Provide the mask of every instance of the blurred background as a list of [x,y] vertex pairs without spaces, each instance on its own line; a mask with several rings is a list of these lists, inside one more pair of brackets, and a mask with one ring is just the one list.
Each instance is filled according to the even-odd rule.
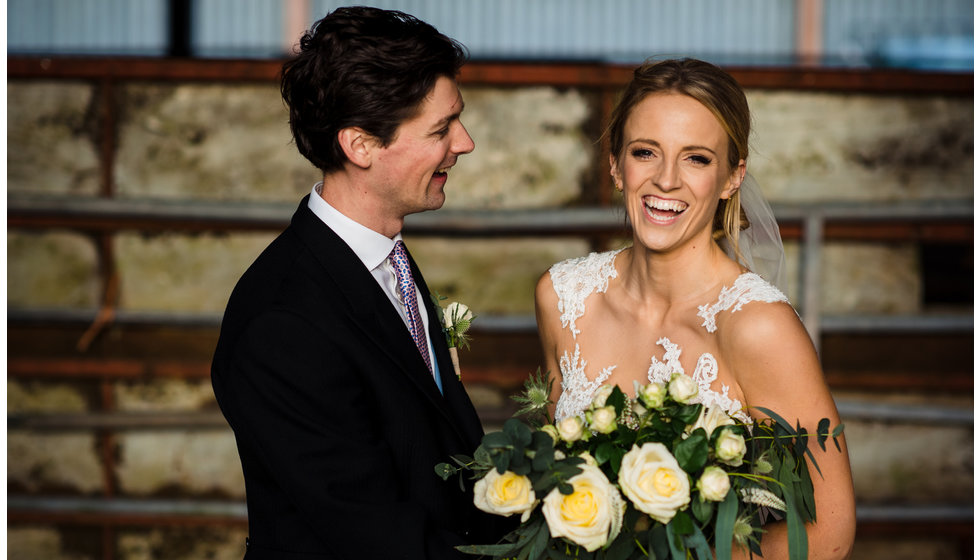
[[[472,58],[459,77],[467,107],[463,120],[478,146],[453,169],[443,210],[409,217],[405,237],[433,289],[476,310],[473,344],[461,356],[463,378],[487,429],[496,429],[516,408],[509,398],[541,363],[533,314],[533,283],[555,261],[624,245],[624,217],[609,179],[602,130],[631,69],[648,57],[694,56],[721,64],[746,88],[754,120],[749,167],[774,206],[787,249],[791,298],[812,335],[847,428],[858,501],[858,538],[854,559],[973,558],[973,169],[973,2],[963,0],[392,0],[366,3],[413,13],[468,46]],[[316,0],[7,0],[7,552],[10,559],[241,559],[247,534],[242,477],[235,444],[210,391],[209,366],[225,301],[241,273],[286,223],[299,200],[320,177],[292,145],[276,74],[304,29],[343,2]]]

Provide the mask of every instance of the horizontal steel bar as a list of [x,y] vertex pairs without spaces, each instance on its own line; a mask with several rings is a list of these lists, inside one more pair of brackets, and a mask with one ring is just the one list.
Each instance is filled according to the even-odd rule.
[[177,412],[103,412],[52,414],[14,413],[7,416],[8,430],[55,431],[81,431],[101,429],[112,430],[167,430],[190,429],[221,429],[228,428],[228,423],[220,412],[181,411]]
[[[115,515],[154,516],[196,516],[232,518],[243,521],[248,517],[245,503],[237,501],[104,498],[7,496],[7,514],[26,511],[53,514],[61,513]],[[858,523],[877,522],[909,522],[932,523],[972,521],[974,517],[973,506],[969,504],[893,504],[883,505],[867,503],[857,505]]]
[[[280,230],[287,224],[295,205],[291,203],[250,203],[223,201],[152,200],[10,195],[8,199],[8,228],[26,227],[37,228],[69,227],[78,229],[157,231],[172,229],[195,231],[257,230]],[[620,207],[583,207],[577,208],[498,210],[478,210],[452,209],[409,215],[405,222],[405,233],[419,235],[475,236],[512,235],[564,235],[587,232],[615,233],[625,231],[624,213]],[[849,231],[878,227],[879,222],[892,222],[902,226],[949,221],[967,222],[972,232],[972,201],[956,200],[884,202],[873,201],[837,202],[821,202],[772,205],[777,218],[788,230],[793,224],[814,216],[829,224],[838,222],[847,226]],[[826,235],[834,235],[832,228]]]
[[[973,331],[973,316],[965,313],[886,315],[821,315],[821,333],[874,333],[883,332],[922,333],[964,333]],[[221,313],[195,312],[180,313],[172,312],[130,311],[120,310],[115,312],[113,324],[125,326],[147,326],[204,327],[216,328],[221,324]],[[64,323],[90,324],[98,314],[97,309],[69,309],[55,308],[21,309],[8,307],[7,320],[11,323],[37,324]],[[537,330],[535,316],[528,314],[500,315],[482,315],[473,326],[474,331],[496,334],[536,334]]]
[[901,423],[906,424],[937,424],[954,427],[968,427],[974,424],[974,416],[972,408],[968,409],[955,407],[923,404],[898,404],[879,402],[866,399],[861,399],[835,398],[840,417],[845,420]]
[[26,510],[52,513],[59,512],[114,514],[167,515],[217,516],[246,519],[247,511],[245,502],[231,501],[176,499],[98,498],[76,497],[47,497],[7,496],[7,510]]
[[[163,411],[159,412],[93,412],[71,413],[14,413],[7,416],[8,430],[51,431],[129,430],[225,429],[229,426],[219,411]],[[838,398],[836,402],[841,416],[844,420],[850,420],[915,424],[938,424],[956,427],[972,426],[974,418],[972,409],[926,404],[900,404],[884,403],[866,399]],[[510,417],[510,411],[501,412],[495,409],[479,411],[484,421],[490,423],[501,422]]]

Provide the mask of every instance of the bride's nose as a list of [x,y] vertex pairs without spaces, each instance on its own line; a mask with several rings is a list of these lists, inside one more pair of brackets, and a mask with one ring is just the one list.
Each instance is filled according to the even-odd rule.
[[658,166],[652,177],[652,182],[662,191],[667,192],[678,188],[680,184],[679,177],[679,169],[677,164],[669,159],[665,159],[660,166]]

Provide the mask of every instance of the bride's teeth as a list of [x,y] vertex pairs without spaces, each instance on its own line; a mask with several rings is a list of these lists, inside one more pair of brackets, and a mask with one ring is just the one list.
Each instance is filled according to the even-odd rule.
[[649,208],[662,211],[681,212],[686,209],[687,206],[684,202],[675,200],[666,200],[655,198],[648,198],[644,200],[644,204]]
[[437,170],[437,173],[448,173],[450,167],[445,167],[447,168],[444,168]]

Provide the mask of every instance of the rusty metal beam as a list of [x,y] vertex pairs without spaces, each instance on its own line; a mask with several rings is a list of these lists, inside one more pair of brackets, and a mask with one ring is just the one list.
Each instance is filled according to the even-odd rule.
[[[220,201],[188,201],[126,200],[95,198],[30,197],[12,194],[7,201],[7,229],[73,229],[96,232],[132,230],[150,233],[173,232],[280,231],[286,226],[295,207],[292,203],[248,203]],[[808,217],[820,216],[824,223],[824,239],[841,240],[902,241],[922,240],[939,241],[973,241],[972,202],[959,200],[898,202],[858,201],[848,203],[805,203],[772,205],[785,240],[803,239],[803,224]],[[409,235],[463,237],[569,236],[574,235],[621,234],[625,232],[623,213],[619,207],[580,207],[536,210],[449,210],[411,215],[406,218],[405,233]]]
[[[283,60],[201,59],[140,58],[134,57],[41,57],[7,56],[7,79],[37,79],[98,80],[109,78],[120,80],[243,82],[276,82]],[[973,96],[973,72],[927,72],[891,69],[855,69],[796,67],[746,67],[732,66],[726,68],[743,87],[751,89],[782,89],[878,93],[885,94],[902,93]],[[460,77],[461,84],[476,86],[527,86],[542,85],[593,88],[621,88],[630,80],[634,66],[602,63],[565,63],[493,62],[475,60],[463,67]]]

